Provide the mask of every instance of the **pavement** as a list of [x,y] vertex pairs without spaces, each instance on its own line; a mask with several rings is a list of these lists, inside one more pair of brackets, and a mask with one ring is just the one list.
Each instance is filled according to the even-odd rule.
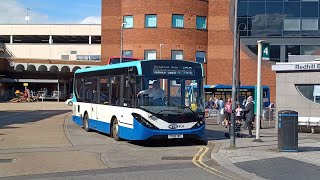
[[[236,149],[230,148],[230,139],[213,137],[214,141],[209,139],[209,142],[214,143],[215,147],[211,153],[211,158],[225,168],[246,179],[293,179],[319,179],[320,175],[320,134],[302,133],[298,133],[298,152],[280,152],[278,149],[278,134],[274,127],[275,122],[271,122],[272,126],[268,127],[270,122],[263,122],[265,128],[261,129],[260,132],[262,142],[252,142],[256,138],[236,138]],[[220,131],[222,133],[228,131],[221,125],[217,125],[214,118],[209,118],[207,121],[207,129],[210,130]],[[244,129],[241,133],[248,133]],[[255,136],[255,131],[252,132]]]
[[0,177],[46,173],[51,172],[72,171],[81,170],[98,169],[105,168],[104,164],[96,157],[96,153],[81,151],[81,152],[74,148],[72,146],[66,137],[64,131],[64,122],[65,118],[70,112],[71,108],[62,103],[44,102],[37,102],[33,103],[0,103]]

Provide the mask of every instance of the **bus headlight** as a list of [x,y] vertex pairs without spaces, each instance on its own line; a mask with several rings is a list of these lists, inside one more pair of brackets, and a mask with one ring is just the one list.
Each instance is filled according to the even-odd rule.
[[148,128],[153,129],[159,129],[156,127],[143,117],[141,115],[134,113],[132,113],[132,115],[139,123]]
[[193,127],[193,128],[197,128],[204,125],[205,123],[205,118],[204,117],[202,118],[198,118],[197,122]]

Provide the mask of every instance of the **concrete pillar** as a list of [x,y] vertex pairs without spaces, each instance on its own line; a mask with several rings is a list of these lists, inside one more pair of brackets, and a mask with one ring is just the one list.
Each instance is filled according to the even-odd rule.
[[49,44],[53,44],[53,40],[51,34],[49,37]]
[[13,44],[13,35],[10,35],[10,44]]
[[280,62],[285,62],[286,52],[286,46],[285,45],[281,45],[280,48]]
[[89,44],[91,44],[92,43],[91,36],[89,36]]

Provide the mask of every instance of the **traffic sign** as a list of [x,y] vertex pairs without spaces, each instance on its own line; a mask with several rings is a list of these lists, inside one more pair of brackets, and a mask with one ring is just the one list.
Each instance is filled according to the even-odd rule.
[[262,43],[262,60],[270,60],[270,52],[269,43]]

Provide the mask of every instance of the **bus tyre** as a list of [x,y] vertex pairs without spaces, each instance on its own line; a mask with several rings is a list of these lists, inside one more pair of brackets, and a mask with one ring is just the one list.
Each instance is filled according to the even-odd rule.
[[114,119],[113,123],[112,124],[112,136],[115,141],[119,141],[120,140],[119,133],[119,128],[117,119]]
[[83,120],[84,131],[85,129],[86,132],[90,132],[89,123],[88,115],[86,113]]

